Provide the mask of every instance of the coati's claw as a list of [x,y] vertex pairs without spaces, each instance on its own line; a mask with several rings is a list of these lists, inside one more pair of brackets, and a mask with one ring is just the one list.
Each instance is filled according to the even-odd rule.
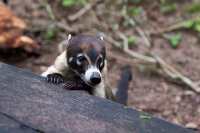
[[64,79],[62,75],[61,74],[53,73],[55,74],[51,74],[47,75],[47,82],[55,84],[59,84],[64,83]]

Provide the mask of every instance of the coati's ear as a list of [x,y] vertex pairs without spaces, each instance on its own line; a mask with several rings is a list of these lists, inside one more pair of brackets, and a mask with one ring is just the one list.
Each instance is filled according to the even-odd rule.
[[70,33],[67,38],[64,42],[65,48],[67,48],[69,44],[70,39],[71,41],[72,35]]
[[66,50],[66,49],[69,45],[69,40],[73,37],[71,36],[73,35],[69,34],[66,40],[62,41],[59,45],[59,47],[58,45],[59,53],[61,53]]
[[72,37],[71,33],[70,35],[69,33],[67,40],[69,41]]
[[98,39],[102,40],[103,42],[104,40],[104,35],[105,37],[104,33],[100,32],[101,33],[97,33],[97,35],[96,35]]
[[72,37],[72,35],[70,33],[67,38],[67,39],[62,42],[61,42],[64,46],[65,48],[68,47],[69,43],[69,41]]
[[65,47],[68,47],[70,39],[73,37],[71,36],[73,35],[69,34],[65,43]]

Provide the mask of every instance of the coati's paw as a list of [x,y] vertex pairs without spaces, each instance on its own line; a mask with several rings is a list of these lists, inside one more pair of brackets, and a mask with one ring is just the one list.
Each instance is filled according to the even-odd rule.
[[64,83],[64,79],[62,75],[57,73],[53,73],[55,74],[48,74],[47,77],[47,82],[51,83],[56,84]]

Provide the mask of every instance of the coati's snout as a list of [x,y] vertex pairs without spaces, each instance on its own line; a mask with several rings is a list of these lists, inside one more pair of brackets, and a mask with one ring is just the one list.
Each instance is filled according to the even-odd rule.
[[94,84],[99,84],[101,81],[101,75],[99,73],[95,72],[93,72],[90,78],[90,82]]
[[87,69],[84,75],[84,79],[88,82],[93,85],[96,85],[100,83],[101,81],[101,77],[102,79],[100,71],[94,66],[91,66],[91,68]]
[[79,35],[74,37],[73,37],[69,40],[67,50],[67,60],[68,66],[88,84],[94,86],[99,84],[102,80],[102,75],[101,73],[104,67],[105,59],[106,54],[104,41],[100,38],[95,36],[83,35]]

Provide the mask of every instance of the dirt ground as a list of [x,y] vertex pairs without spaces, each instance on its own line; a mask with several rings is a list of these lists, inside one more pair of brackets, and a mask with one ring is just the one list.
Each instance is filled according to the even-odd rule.
[[[72,22],[67,19],[69,15],[76,13],[81,7],[71,8],[63,8],[60,4],[59,0],[49,1],[54,15],[55,15],[55,19],[51,19],[46,10],[44,1],[40,0],[34,0],[34,2],[30,0],[16,0],[14,1],[10,1],[9,6],[14,12],[28,23],[29,27],[27,34],[33,38],[41,44],[40,56],[38,57],[30,56],[23,52],[19,52],[1,53],[0,61],[15,65],[22,68],[27,69],[39,74],[47,68],[53,61],[58,54],[58,44],[65,39],[68,33],[76,34],[79,33],[88,33],[92,34],[101,31],[108,35],[113,35],[111,28],[116,21],[121,26],[123,20],[115,14],[115,9],[110,5],[108,12],[101,12],[106,8],[105,3],[95,6],[93,10],[88,12],[83,16],[77,20]],[[108,43],[108,47],[109,73],[108,72],[109,81],[113,87],[115,87],[119,78],[120,68],[128,63],[132,66],[133,80],[130,85],[129,91],[128,106],[141,110],[180,125],[191,125],[200,128],[200,95],[190,90],[186,85],[173,83],[164,76],[152,71],[146,69],[145,65],[137,64],[137,62]],[[182,31],[175,31],[181,33],[183,37],[180,45],[177,49],[173,49],[167,40],[160,36],[151,37],[154,45],[150,48],[167,62],[194,81],[199,81],[200,77],[200,46],[199,35],[190,31],[180,30]],[[142,5],[145,11],[145,17],[141,17],[146,22],[141,26],[150,31],[160,27],[164,27],[174,22],[183,15],[182,10],[182,6],[189,4],[190,1],[184,0],[184,2],[178,4],[178,9],[175,13],[164,15],[158,11],[157,0],[150,2],[146,0]],[[56,35],[49,40],[45,36],[46,31],[53,25],[53,27],[55,22],[64,22],[69,26],[68,29],[61,29],[56,31]],[[132,46],[132,50],[141,53],[145,53],[145,47],[142,43],[137,45]],[[119,30],[130,35],[135,33],[132,28],[120,27]],[[108,18],[111,12],[113,12],[112,18]],[[117,40],[119,38],[113,37]]]

